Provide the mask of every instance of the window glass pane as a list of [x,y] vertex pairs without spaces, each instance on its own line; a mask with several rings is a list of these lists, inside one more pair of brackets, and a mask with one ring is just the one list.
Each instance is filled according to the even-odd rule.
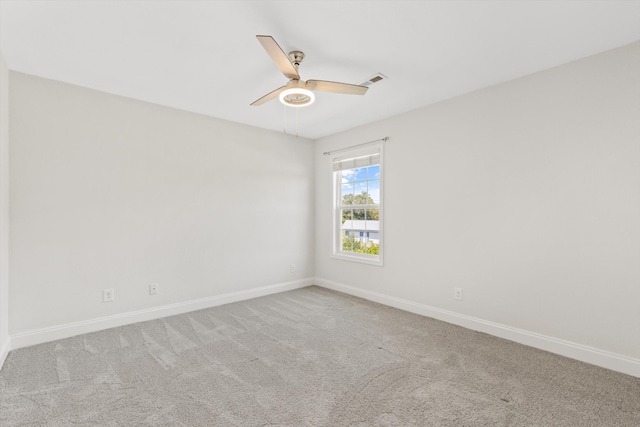
[[346,183],[355,181],[355,173],[353,169],[349,169],[347,170],[343,170],[341,173],[341,181],[342,183]]
[[374,165],[376,166],[371,166],[367,168],[368,170],[368,179],[370,180],[375,179],[379,179],[380,177],[380,166],[378,165]]
[[379,255],[379,244],[375,243],[370,240],[369,240],[364,248],[363,252],[368,254],[375,255]]
[[368,237],[363,247],[363,253],[378,255],[379,253],[379,209],[366,209],[365,212],[366,221],[364,221],[367,232]]
[[364,182],[356,182],[354,185],[354,204],[367,204],[372,203],[367,195],[367,181]]
[[372,200],[372,204],[380,204],[380,181],[378,180],[372,180],[368,182],[368,193],[370,197]]
[[365,181],[367,178],[367,168],[356,168],[358,169],[353,169],[356,181]]
[[[352,220],[353,215],[353,211],[350,209],[342,209],[341,214],[342,219],[343,229],[345,228],[344,225],[346,221],[348,221]],[[349,227],[352,225],[348,224],[347,227]]]
[[368,221],[374,221],[368,224],[367,230],[375,230],[375,231],[379,230],[379,223],[378,225],[379,217],[379,210],[377,209],[367,209],[365,212],[367,222]]
[[349,236],[347,231],[342,231],[341,236],[342,247],[342,251],[349,251],[349,252],[353,250],[353,237]]
[[353,204],[353,191],[354,187],[353,184],[342,184],[341,191],[341,203],[344,205],[349,205]]
[[[361,221],[365,220],[365,210],[363,209],[354,209],[353,212],[353,220],[356,221]],[[354,228],[356,228],[356,224],[354,222]]]

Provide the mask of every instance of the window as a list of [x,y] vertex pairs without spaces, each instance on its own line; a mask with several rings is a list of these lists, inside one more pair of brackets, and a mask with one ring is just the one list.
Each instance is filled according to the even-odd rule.
[[338,153],[332,157],[334,185],[334,237],[333,256],[339,258],[379,265],[382,265],[382,144],[364,149]]

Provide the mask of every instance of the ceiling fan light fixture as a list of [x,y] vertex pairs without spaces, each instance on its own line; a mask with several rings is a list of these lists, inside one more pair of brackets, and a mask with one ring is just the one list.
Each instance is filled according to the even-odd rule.
[[279,98],[282,103],[287,106],[296,107],[300,107],[307,106],[311,104],[315,101],[315,95],[309,90],[301,88],[291,88],[285,90],[279,94]]
[[368,87],[361,85],[356,85],[338,82],[319,80],[301,80],[297,69],[304,59],[304,53],[300,51],[292,51],[287,55],[272,37],[267,35],[256,35],[258,40],[280,70],[289,80],[287,84],[268,93],[249,105],[256,106],[260,106],[278,97],[285,106],[298,107],[306,106],[311,104],[315,101],[315,96],[312,91],[322,91],[342,94],[363,95],[367,92]]

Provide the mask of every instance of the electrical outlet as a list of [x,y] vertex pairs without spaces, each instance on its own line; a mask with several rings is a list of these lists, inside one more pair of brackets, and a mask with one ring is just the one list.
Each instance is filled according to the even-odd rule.
[[296,271],[296,265],[294,264],[290,264],[290,272],[292,273]]
[[113,302],[115,298],[114,291],[114,289],[104,289],[103,292],[103,302]]
[[461,288],[456,287],[455,289],[454,287],[454,299],[459,300],[463,300],[463,289]]
[[149,295],[157,295],[158,293],[158,284],[156,283],[151,283],[153,284],[149,284]]

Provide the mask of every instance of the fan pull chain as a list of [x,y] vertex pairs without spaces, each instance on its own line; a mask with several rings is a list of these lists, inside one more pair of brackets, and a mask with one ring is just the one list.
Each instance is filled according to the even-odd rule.
[[283,133],[286,134],[286,105],[283,105]]

